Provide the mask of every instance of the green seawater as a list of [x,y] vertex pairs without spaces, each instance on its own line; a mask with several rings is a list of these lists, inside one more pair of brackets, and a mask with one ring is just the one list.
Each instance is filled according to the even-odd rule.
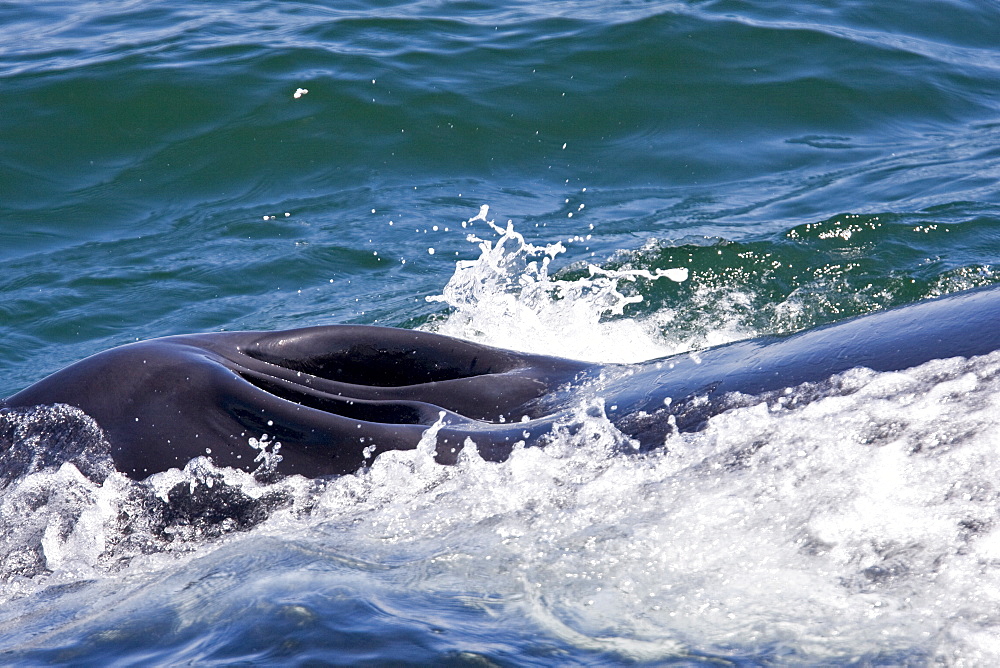
[[[512,226],[534,244],[564,243],[552,266],[553,281],[587,277],[589,263],[608,270],[688,268],[688,281],[623,281],[624,294],[643,299],[603,319],[657,322],[663,340],[704,342],[725,328],[728,338],[797,330],[1000,280],[1000,5],[982,0],[904,4],[877,0],[770,3],[759,0],[510,2],[408,0],[304,1],[0,2],[0,398],[90,354],[138,339],[191,332],[351,323],[417,327],[448,319],[449,306],[425,298],[440,293],[460,261],[479,258],[480,248],[466,236],[497,237],[483,222],[462,226],[488,204],[490,220]],[[317,622],[289,645],[262,631],[262,648],[243,654],[174,622],[149,622],[119,647],[101,630],[32,646],[30,625],[3,636],[0,661],[87,664],[239,660],[286,663],[510,665],[595,664],[625,660],[693,662],[721,657],[745,665],[815,660],[813,637],[797,646],[761,620],[758,634],[701,642],[696,629],[620,629],[559,618],[586,638],[643,636],[679,642],[683,649],[647,654],[548,630],[532,645],[533,623],[513,624],[505,639],[487,624],[470,641],[459,629],[482,623],[491,601],[455,612],[435,593],[415,592],[383,578],[370,596],[354,581],[340,590],[347,607],[324,600],[309,603],[358,636],[328,643]],[[972,666],[975,654],[953,638],[884,651],[859,635],[857,656],[834,651],[834,663],[917,664],[958,653]],[[284,628],[298,612],[267,610],[234,631],[246,649],[261,628]],[[55,629],[86,606],[82,598],[59,609],[41,600],[19,604]],[[268,544],[293,580],[315,566],[312,558]],[[192,571],[172,575],[174,591],[212,572],[210,555]],[[149,628],[174,638],[147,655]],[[234,615],[246,602],[223,597],[219,615]],[[441,605],[439,626],[412,621]],[[396,645],[372,639],[399,631],[405,640]],[[566,325],[567,342],[593,335]],[[555,593],[537,605],[559,608]]]

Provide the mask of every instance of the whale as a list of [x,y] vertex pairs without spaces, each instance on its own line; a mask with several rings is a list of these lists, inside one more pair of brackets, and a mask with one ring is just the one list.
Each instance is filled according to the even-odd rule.
[[660,448],[671,433],[702,430],[712,416],[804,385],[822,383],[855,367],[897,372],[936,359],[979,356],[1000,350],[1000,286],[986,286],[863,315],[795,333],[754,338],[634,364],[601,364],[507,350],[429,332],[364,325],[328,325],[280,331],[222,332],[172,336],[133,343],[101,352],[56,372],[0,402],[0,414],[38,406],[69,405],[95,420],[108,444],[116,470],[135,480],[185,465],[196,457],[209,457],[215,465],[257,472],[266,454],[275,474],[317,477],[355,473],[384,451],[415,449],[433,426],[435,459],[442,464],[455,464],[464,448],[473,447],[487,461],[504,461],[518,445],[544,445],[558,429],[574,429],[583,403],[601,400],[605,414],[636,452]]
[[530,404],[589,368],[588,364],[503,350],[426,332],[373,326],[332,325],[273,332],[226,332],[172,336],[133,343],[96,354],[49,376],[0,403],[0,410],[61,403],[78,408],[96,421],[109,442],[116,469],[137,480],[184,464],[196,456],[210,456],[215,465],[255,471],[258,452],[247,444],[280,446],[280,473],[312,477],[353,472],[386,449],[414,449],[427,429],[439,421],[447,425],[438,432],[439,460],[451,461],[470,437],[487,457],[498,458],[518,440],[533,440],[546,426],[546,419]]

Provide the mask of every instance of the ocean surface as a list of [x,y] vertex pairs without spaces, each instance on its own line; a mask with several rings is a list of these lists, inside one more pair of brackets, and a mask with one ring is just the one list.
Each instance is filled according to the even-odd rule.
[[[1000,5],[988,0],[692,1],[532,0],[392,1],[17,0],[0,3],[0,398],[88,355],[131,341],[179,333],[357,323],[428,329],[500,346],[596,361],[633,362],[770,333],[789,332],[1000,280]],[[293,478],[267,483],[203,460],[139,483],[115,474],[98,484],[67,463],[0,480],[0,663],[7,665],[701,665],[997,665],[1000,657],[1000,356],[936,361],[902,373],[847,372],[854,391],[779,412],[753,405],[716,416],[702,432],[672,436],[661,451],[630,457],[614,452],[615,429],[596,412],[582,432],[490,464],[469,453],[452,468],[434,464],[428,449],[384,454],[357,475],[315,481]],[[32,419],[57,424],[86,419],[54,407]]]

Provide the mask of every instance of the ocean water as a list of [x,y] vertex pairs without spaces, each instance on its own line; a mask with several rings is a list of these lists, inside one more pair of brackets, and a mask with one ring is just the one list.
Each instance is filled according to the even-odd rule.
[[[534,1],[221,2],[105,0],[0,4],[0,397],[90,354],[137,339],[191,332],[357,323],[428,329],[506,347],[604,362],[633,362],[764,334],[789,332],[1000,280],[1000,6],[992,2]],[[140,483],[113,474],[99,483],[71,464],[4,476],[0,493],[0,663],[7,665],[700,665],[994,665],[1000,656],[1000,356],[936,361],[899,373],[847,372],[838,382],[849,389],[791,410],[748,405],[712,418],[702,432],[670,436],[664,448],[639,458],[620,455],[614,428],[590,405],[584,430],[491,464],[467,451],[456,467],[432,462],[433,431],[418,450],[383,454],[365,471],[335,479],[262,482],[203,460]],[[3,424],[6,435],[37,423],[68,425],[84,438],[91,426],[80,413],[50,407]]]

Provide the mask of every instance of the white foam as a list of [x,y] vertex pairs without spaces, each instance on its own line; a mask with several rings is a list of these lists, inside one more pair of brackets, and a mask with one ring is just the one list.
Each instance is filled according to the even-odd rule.
[[550,447],[517,450],[506,464],[489,464],[472,455],[453,467],[415,467],[412,452],[379,459],[368,474],[335,482],[327,489],[331,542],[359,553],[416,557],[414,586],[433,592],[459,582],[505,601],[505,615],[528,617],[549,633],[585,648],[602,648],[640,661],[672,656],[680,646],[741,653],[774,644],[786,645],[807,663],[894,650],[915,656],[983,657],[998,649],[989,640],[998,599],[1000,499],[997,429],[1000,424],[1000,354],[972,361],[945,359],[902,373],[853,372],[857,393],[820,399],[799,410],[771,409],[762,404],[714,417],[705,432],[672,436],[665,451],[642,458],[612,454],[617,433],[600,415],[591,414],[581,432],[561,435]]
[[[459,598],[503,626],[528,622],[540,633],[584,649],[611,653],[626,659],[656,661],[695,652],[752,657],[777,651],[775,662],[842,663],[898,652],[903,661],[987,666],[1000,662],[1000,436],[1000,352],[982,358],[939,360],[902,372],[849,371],[841,377],[840,392],[794,409],[757,404],[712,417],[704,431],[672,435],[663,449],[642,457],[621,454],[622,435],[605,419],[599,391],[573,419],[578,429],[560,429],[546,449],[517,447],[506,463],[489,463],[468,447],[453,467],[434,463],[435,424],[415,450],[382,453],[365,472],[316,484],[295,478],[267,486],[245,473],[213,469],[204,458],[152,479],[149,494],[164,501],[172,489],[216,479],[256,499],[279,490],[290,500],[248,534],[227,534],[232,551],[255,555],[264,544],[370,565],[351,571],[355,592],[392,590]],[[437,327],[442,331],[513,348],[607,361],[657,356],[684,345],[659,333],[677,315],[664,309],[642,322],[610,318],[635,299],[619,290],[623,280],[660,280],[660,275],[593,270],[577,281],[553,279],[548,270],[562,245],[533,246],[511,228],[492,226],[496,240],[473,239],[482,251],[478,260],[460,263],[438,300],[454,309]],[[26,476],[0,492],[0,528],[9,546],[5,573],[16,573],[17,560],[42,555],[54,582],[103,577],[116,587],[148,573],[154,590],[163,573],[183,573],[193,554],[204,558],[222,541],[180,532],[150,555],[130,545],[119,520],[132,506],[137,484],[115,474],[99,487],[68,466]],[[708,342],[746,334],[717,295],[694,293]],[[8,598],[36,586],[11,576],[2,593]],[[385,564],[392,564],[393,579],[378,579]]]
[[588,276],[572,280],[557,279],[550,275],[550,262],[567,249],[559,242],[540,246],[528,243],[509,221],[505,229],[486,219],[489,205],[483,205],[478,215],[466,222],[484,220],[497,235],[497,239],[485,239],[469,234],[468,240],[479,245],[480,255],[476,260],[457,262],[455,272],[440,295],[427,297],[428,301],[445,303],[452,309],[445,319],[431,323],[428,327],[441,333],[517,350],[595,361],[628,362],[661,357],[687,348],[666,340],[658,333],[656,319],[617,319],[628,305],[643,301],[641,294],[626,295],[619,289],[623,282],[666,279],[677,283],[688,279],[688,270],[684,268],[651,271],[628,269],[610,270],[587,264]]

